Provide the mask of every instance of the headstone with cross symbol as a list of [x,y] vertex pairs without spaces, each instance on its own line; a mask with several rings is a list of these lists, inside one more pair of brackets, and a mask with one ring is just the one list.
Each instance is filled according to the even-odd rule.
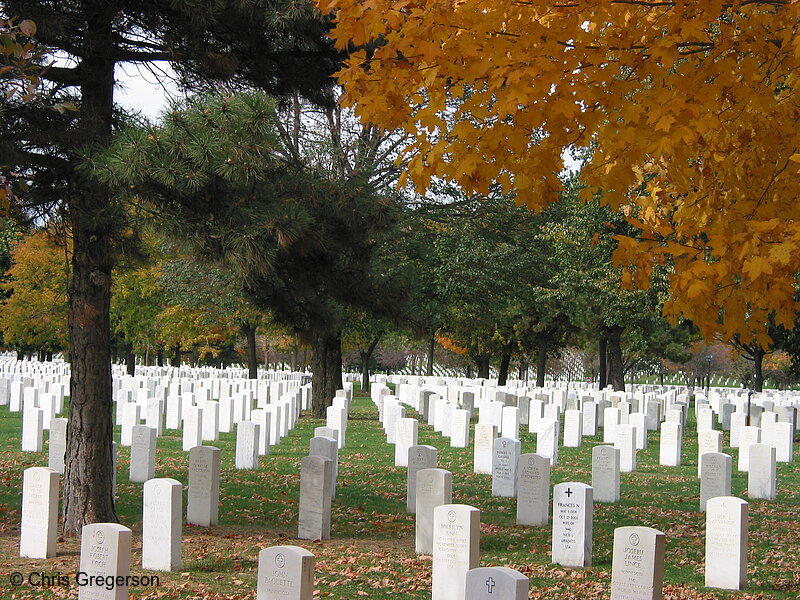
[[470,570],[466,575],[466,591],[465,600],[524,600],[528,598],[529,582],[528,578],[520,572],[507,567],[483,567]]
[[749,504],[742,499],[730,496],[720,496],[708,500],[706,504],[705,578],[705,586],[714,588],[740,590],[744,588],[747,582],[747,570],[749,523]]
[[591,566],[592,556],[593,488],[581,482],[565,482],[553,486],[553,521],[552,544],[552,559],[554,563],[571,567]]

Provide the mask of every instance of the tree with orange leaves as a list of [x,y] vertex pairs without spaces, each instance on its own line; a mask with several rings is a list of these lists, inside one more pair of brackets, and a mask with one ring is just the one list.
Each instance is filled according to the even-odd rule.
[[446,0],[317,0],[322,11],[336,15],[334,35],[338,47],[353,50],[338,78],[362,120],[412,133],[408,177],[422,189],[435,177],[453,179],[468,191],[486,192],[493,181],[534,209],[555,199],[565,148],[592,148],[583,172],[588,194],[602,188],[604,202],[622,210],[641,235],[620,238],[616,258],[626,266],[626,281],[646,285],[655,264],[671,265],[671,297],[664,312],[691,318],[705,334],[765,342],[765,325],[772,312],[777,322],[790,326],[799,304],[794,300],[796,266],[800,260],[800,180],[800,100],[797,95],[800,60],[800,3],[777,0],[700,0],[692,2],[633,0],[508,1]]

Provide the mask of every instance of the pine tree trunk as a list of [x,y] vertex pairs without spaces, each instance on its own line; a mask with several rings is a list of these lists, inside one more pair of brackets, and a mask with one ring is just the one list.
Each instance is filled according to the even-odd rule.
[[164,365],[164,347],[163,343],[158,345],[157,356],[157,366],[159,367],[163,367]]
[[130,376],[135,376],[136,360],[136,356],[131,348],[126,355],[126,373]]
[[477,369],[477,377],[484,379],[489,379],[490,371],[490,355],[480,355],[475,357],[475,361]]
[[312,358],[312,412],[315,417],[324,418],[326,414],[326,408],[331,405],[337,390],[342,389],[342,366],[341,335],[340,331],[330,331],[320,327],[315,330],[310,336],[313,353]]
[[359,350],[362,366],[362,384],[361,389],[363,393],[368,393],[370,390],[369,373],[369,364],[374,351],[383,335],[383,332],[379,332],[372,340],[366,351]]
[[607,385],[607,347],[608,343],[605,335],[601,335],[598,346],[599,346],[599,389],[605,389]]
[[257,349],[256,342],[256,327],[248,325],[243,325],[241,328],[245,336],[247,344],[247,354],[248,376],[249,379],[258,379],[258,373]]
[[370,383],[369,379],[370,375],[369,365],[370,355],[363,351],[358,351],[361,359],[361,393],[369,393],[370,389]]
[[548,342],[545,340],[540,340],[537,350],[537,373],[536,386],[542,389],[545,385],[546,371]]
[[[108,190],[74,172],[70,183],[68,216],[72,231],[73,250],[68,312],[71,360],[70,403],[63,484],[63,530],[66,535],[78,534],[85,523],[116,522],[113,488],[112,436],[113,432],[112,407],[110,317],[111,275],[114,260],[111,239],[115,231]],[[76,134],[87,147],[102,146],[110,139],[113,121],[114,57],[113,24],[117,16],[114,3],[94,3],[86,12],[86,30],[90,32],[82,41],[80,120]]]
[[432,335],[429,342],[428,360],[427,361],[426,376],[432,377],[434,373],[434,358],[435,340],[435,336]]
[[75,250],[72,263],[72,279],[70,287],[69,320],[71,356],[70,412],[67,430],[64,483],[63,528],[65,535],[79,534],[84,524],[117,521],[113,491],[111,373],[109,308],[111,283],[111,250],[107,228],[98,227],[88,215],[99,209],[97,200],[87,192],[81,200],[95,200],[91,203],[73,200],[72,215],[72,231]]
[[180,367],[181,365],[182,353],[180,344],[178,344],[173,347],[173,354],[171,360],[171,367]]
[[504,350],[501,359],[500,367],[498,375],[498,385],[502,386],[507,384],[508,374],[512,353],[511,345],[509,344]]
[[608,352],[608,362],[610,382],[615,391],[624,391],[625,387],[624,378],[624,366],[622,358],[621,339],[623,328],[619,326],[608,328],[607,332]]

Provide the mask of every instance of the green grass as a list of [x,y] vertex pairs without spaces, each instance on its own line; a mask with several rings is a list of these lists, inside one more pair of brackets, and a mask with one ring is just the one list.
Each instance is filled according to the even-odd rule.
[[[300,458],[308,452],[308,441],[322,421],[304,416],[268,457],[262,457],[258,471],[240,471],[233,468],[235,435],[224,433],[215,445],[222,450],[220,525],[209,528],[184,526],[183,565],[181,573],[163,573],[159,588],[131,588],[131,598],[254,597],[258,550],[277,543],[302,545],[315,553],[318,596],[335,599],[399,597],[413,599],[430,598],[430,558],[414,554],[414,518],[405,512],[406,468],[394,468],[393,447],[387,444],[373,404],[366,398],[355,398],[347,435],[348,447],[340,451],[339,481],[332,511],[332,539],[320,543],[296,540]],[[439,466],[453,471],[453,502],[470,504],[481,509],[481,565],[510,566],[531,577],[531,598],[608,598],[614,528],[625,525],[646,525],[666,533],[665,598],[797,599],[800,594],[800,476],[797,462],[778,465],[778,500],[751,502],[749,585],[744,592],[727,592],[703,588],[704,514],[699,512],[695,422],[691,413],[680,467],[658,466],[658,434],[650,432],[648,449],[638,452],[638,471],[622,475],[621,500],[618,504],[595,504],[592,568],[569,570],[550,564],[550,527],[535,528],[515,525],[515,499],[491,497],[491,476],[472,474],[472,448],[453,449],[427,425],[420,423],[419,442],[439,448]],[[40,455],[19,452],[21,415],[0,411],[0,511],[0,561],[7,567],[0,575],[0,598],[38,598],[76,596],[76,588],[11,588],[6,577],[12,571],[42,571],[72,574],[77,570],[78,546],[76,538],[61,539],[57,558],[39,561],[18,558],[20,487],[23,469],[47,464],[46,450]],[[140,574],[141,484],[128,482],[129,448],[118,448],[117,507],[120,522],[134,530],[132,574]],[[602,442],[602,435],[584,439],[582,448],[560,448],[559,463],[552,470],[552,482],[573,481],[591,483],[591,446]],[[182,452],[179,431],[168,431],[158,441],[156,476],[187,482],[188,453]],[[725,448],[734,458],[732,494],[746,499],[747,476],[735,470],[737,451]],[[535,437],[521,427],[522,452],[535,452]]]

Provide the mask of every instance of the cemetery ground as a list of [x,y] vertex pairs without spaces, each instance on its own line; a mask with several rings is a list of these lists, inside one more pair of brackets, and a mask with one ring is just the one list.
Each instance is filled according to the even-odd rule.
[[[129,448],[118,446],[116,501],[120,522],[133,530],[132,575],[158,575],[158,586],[131,588],[131,598],[255,598],[258,550],[274,545],[291,544],[305,547],[316,556],[315,597],[335,599],[431,598],[431,558],[414,553],[414,516],[406,514],[406,468],[394,466],[394,446],[387,444],[374,404],[356,392],[347,433],[347,447],[340,450],[339,477],[332,512],[330,541],[296,540],[300,462],[315,428],[326,423],[303,415],[294,429],[260,461],[258,471],[234,469],[235,433],[220,434],[220,441],[206,444],[222,448],[222,465],[219,524],[210,528],[183,525],[182,569],[175,573],[144,571],[141,567],[142,484],[128,482]],[[621,474],[621,501],[615,504],[594,503],[593,565],[583,569],[568,569],[550,563],[551,526],[533,527],[515,525],[516,499],[491,497],[491,476],[473,474],[473,448],[450,448],[445,438],[420,422],[418,443],[438,447],[440,467],[453,472],[453,501],[481,509],[480,566],[508,566],[530,577],[530,599],[598,599],[610,596],[613,532],[616,527],[642,524],[666,533],[665,599],[797,599],[800,595],[800,463],[779,463],[776,501],[747,500],[747,475],[735,469],[737,450],[729,448],[727,431],[723,450],[734,457],[731,495],[750,501],[750,535],[747,588],[739,593],[704,588],[705,514],[699,511],[699,487],[694,409],[690,411],[680,467],[659,466],[659,432],[650,432],[648,449],[638,451],[638,472]],[[0,583],[0,598],[61,598],[78,596],[73,577],[78,569],[79,538],[59,538],[56,559],[36,560],[19,558],[19,529],[22,471],[29,466],[47,466],[47,442],[43,453],[20,452],[21,414],[0,411]],[[591,447],[602,442],[602,434],[585,438],[581,448],[560,447],[558,463],[552,470],[551,484],[567,481],[591,483]],[[187,483],[188,453],[182,451],[180,432],[167,430],[157,443],[156,475]],[[12,572],[68,575],[72,582],[68,586],[12,587],[8,577]],[[535,436],[521,428],[522,453],[535,451]]]

